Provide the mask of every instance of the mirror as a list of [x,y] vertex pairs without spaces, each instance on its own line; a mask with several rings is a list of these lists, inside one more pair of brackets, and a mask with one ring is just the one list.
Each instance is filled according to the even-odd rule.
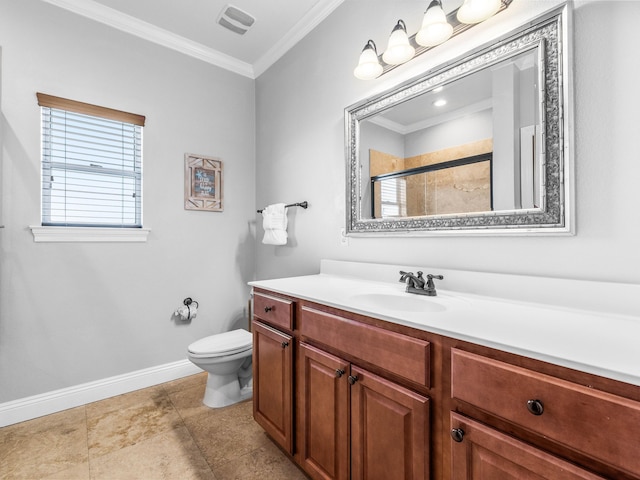
[[566,7],[542,18],[522,30],[508,35],[449,64],[373,98],[358,103],[345,110],[346,148],[348,169],[347,234],[487,234],[572,233],[569,198],[571,175],[568,154],[568,74],[566,54]]

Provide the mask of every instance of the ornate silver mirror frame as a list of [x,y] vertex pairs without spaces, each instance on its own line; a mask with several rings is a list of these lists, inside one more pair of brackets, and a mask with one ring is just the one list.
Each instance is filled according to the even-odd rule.
[[[346,231],[347,235],[387,235],[408,236],[443,235],[546,235],[573,234],[573,164],[571,152],[571,92],[569,62],[568,6],[564,6],[544,15],[515,31],[456,60],[373,98],[364,100],[345,109],[345,145],[347,165],[347,193]],[[441,214],[422,216],[366,218],[369,197],[363,195],[370,177],[361,174],[362,165],[360,157],[360,122],[422,94],[527,51],[535,51],[539,62],[540,127],[542,131],[539,180],[540,200],[536,207],[511,210],[497,210],[477,213]]]

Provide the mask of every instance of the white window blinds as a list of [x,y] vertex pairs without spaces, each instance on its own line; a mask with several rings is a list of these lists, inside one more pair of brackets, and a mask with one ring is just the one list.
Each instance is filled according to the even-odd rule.
[[41,94],[37,95],[42,111],[42,225],[51,226],[142,227],[142,129],[145,117]]
[[390,179],[384,179],[380,181],[381,197],[381,215],[383,218],[390,217],[402,217],[406,216],[406,206],[407,202],[406,193],[406,178],[392,178]]

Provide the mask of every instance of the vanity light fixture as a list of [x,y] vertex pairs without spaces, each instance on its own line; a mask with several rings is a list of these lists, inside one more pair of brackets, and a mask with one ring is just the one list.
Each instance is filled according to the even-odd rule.
[[501,0],[465,0],[461,7],[457,10],[457,18],[461,23],[470,24],[474,24],[479,23],[489,18],[497,13],[501,5]]
[[410,45],[406,29],[406,26],[403,20],[399,19],[390,36],[387,48],[382,57],[385,63],[393,65],[398,65],[404,63],[413,58],[416,49]]
[[442,6],[441,0],[432,0],[427,9],[423,18],[421,29],[416,35],[415,40],[419,45],[427,47],[432,47],[440,44],[452,37],[453,29],[452,25],[447,22],[446,16]]
[[360,56],[358,65],[354,70],[354,76],[359,79],[368,80],[377,78],[382,73],[383,68],[379,61],[376,46],[373,40],[369,40],[364,47]]
[[[513,0],[465,0],[458,9],[446,14],[442,5],[442,0],[431,0],[424,15],[421,28],[415,35],[408,36],[405,22],[399,19],[390,36],[387,48],[382,55],[378,55],[373,40],[368,41],[361,54],[358,65],[354,70],[354,74],[357,78],[365,80],[375,79],[396,67],[422,54],[440,44],[509,7]],[[377,55],[377,61],[372,58]]]

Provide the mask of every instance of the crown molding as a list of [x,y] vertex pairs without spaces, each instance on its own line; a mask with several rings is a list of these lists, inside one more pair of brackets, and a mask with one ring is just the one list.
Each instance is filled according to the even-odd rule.
[[196,42],[101,4],[93,0],[42,0],[48,3],[146,40],[171,49],[252,79],[256,78],[270,67],[341,4],[345,0],[323,0],[319,2],[279,41],[268,51],[252,65]]
[[253,67],[249,64],[236,59],[230,56],[178,35],[101,4],[92,0],[42,0],[51,4],[141,38],[174,50],[249,78],[255,78]]
[[253,67],[256,78],[263,73],[289,50],[310,32],[328,16],[339,6],[345,1],[343,0],[327,0],[317,3],[289,32],[259,59],[254,63]]

